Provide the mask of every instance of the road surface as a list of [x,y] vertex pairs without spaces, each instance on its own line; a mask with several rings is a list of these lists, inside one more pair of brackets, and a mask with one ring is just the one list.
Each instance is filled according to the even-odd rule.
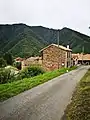
[[81,66],[81,67],[77,69],[65,74],[58,77],[48,82],[38,86],[30,90],[24,92],[3,102],[0,103],[0,120],[60,120],[64,113],[64,111],[66,107],[69,103],[71,99],[72,94],[78,82],[84,75],[89,67],[87,66]]

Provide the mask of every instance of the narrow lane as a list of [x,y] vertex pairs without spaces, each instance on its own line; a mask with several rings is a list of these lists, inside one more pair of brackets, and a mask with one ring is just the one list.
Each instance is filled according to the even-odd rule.
[[77,69],[65,74],[58,77],[48,82],[38,86],[30,90],[24,92],[3,102],[0,103],[0,120],[60,120],[64,113],[64,111],[66,107],[70,101],[72,94],[75,88],[77,83],[84,75],[87,71],[89,67],[90,66],[81,66],[81,67]]

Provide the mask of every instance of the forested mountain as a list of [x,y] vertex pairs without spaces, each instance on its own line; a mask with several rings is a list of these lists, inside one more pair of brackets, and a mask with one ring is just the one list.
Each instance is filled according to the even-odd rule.
[[[0,25],[0,54],[2,54],[6,52],[8,52],[12,53],[12,55],[17,57],[18,56],[22,57],[29,56],[37,55],[39,54],[39,50],[48,45],[52,43],[57,43],[57,37],[58,31],[54,29],[51,29],[40,26],[28,26],[24,24],[14,24],[12,25]],[[66,46],[68,44],[69,44],[71,49],[76,53],[77,52],[82,52],[82,48],[84,48],[84,52],[86,53],[90,53],[90,47],[89,49],[90,43],[90,37],[75,31],[68,28],[64,28],[60,30],[59,31],[60,44]]]
[[[78,53],[82,52],[83,48],[85,53],[90,53],[90,46],[89,48],[90,44],[90,37],[88,36],[73,30],[65,27],[66,28],[64,28],[60,30],[59,31],[59,37],[60,41],[59,42],[60,44],[65,46],[70,45],[70,47],[73,51],[73,52],[77,53],[80,52]],[[31,29],[36,33],[39,35],[45,40],[49,43],[57,43],[57,30],[47,28],[40,26],[32,26]]]
[[13,54],[11,55],[18,56],[22,56],[20,57],[27,56],[33,56],[31,55],[35,54],[37,55],[39,50],[44,47],[47,43],[37,35],[27,26],[23,24],[15,24],[13,25],[0,25],[0,52],[2,53],[9,52]]

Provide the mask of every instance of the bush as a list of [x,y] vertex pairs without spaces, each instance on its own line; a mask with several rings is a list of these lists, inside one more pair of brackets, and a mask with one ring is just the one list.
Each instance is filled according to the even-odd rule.
[[2,68],[6,66],[7,65],[5,60],[2,58],[0,58],[0,68]]
[[6,83],[11,80],[13,75],[11,75],[11,71],[12,70],[3,68],[1,69],[0,70],[0,84],[2,84]]
[[17,69],[21,70],[21,62],[15,62],[14,65]]
[[44,71],[41,67],[37,66],[31,66],[23,70],[19,73],[18,78],[19,79],[27,78],[39,75],[39,74],[43,74],[44,72]]

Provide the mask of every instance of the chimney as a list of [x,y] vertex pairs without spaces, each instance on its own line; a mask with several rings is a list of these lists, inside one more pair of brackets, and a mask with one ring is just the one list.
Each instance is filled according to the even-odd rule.
[[69,45],[67,45],[68,50],[69,49]]

